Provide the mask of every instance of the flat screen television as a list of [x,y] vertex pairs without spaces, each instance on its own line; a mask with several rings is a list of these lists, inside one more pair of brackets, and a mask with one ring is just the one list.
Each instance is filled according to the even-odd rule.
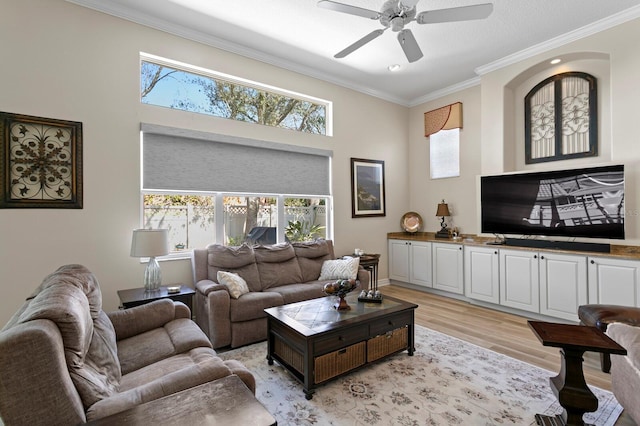
[[557,236],[614,239],[625,239],[624,218],[624,165],[619,165],[604,166],[555,171],[531,172],[517,174],[481,176],[481,229],[482,233]]

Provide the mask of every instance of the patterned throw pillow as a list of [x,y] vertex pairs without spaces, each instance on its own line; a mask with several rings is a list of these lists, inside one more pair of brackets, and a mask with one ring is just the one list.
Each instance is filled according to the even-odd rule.
[[223,271],[217,271],[217,281],[221,284],[227,287],[232,298],[237,299],[242,295],[250,291],[246,282],[242,277],[235,273]]
[[340,259],[334,260],[325,260],[322,266],[320,276],[317,280],[350,279],[356,279],[359,266],[359,258],[355,257],[355,258]]

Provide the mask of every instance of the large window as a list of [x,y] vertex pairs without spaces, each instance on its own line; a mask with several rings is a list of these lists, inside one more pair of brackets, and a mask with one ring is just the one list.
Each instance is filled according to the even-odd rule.
[[205,246],[211,243],[237,245],[245,242],[265,244],[288,241],[304,241],[319,238],[331,238],[331,200],[330,187],[331,151],[147,124],[142,124],[142,172],[143,224],[145,228],[168,228],[172,249],[177,252]]
[[331,135],[330,116],[331,102],[318,99],[211,71],[144,54],[141,54],[141,102],[148,104],[204,114],[241,121],[289,129],[314,134]]
[[[295,242],[327,237],[327,208],[329,204],[329,198],[306,198],[288,197],[284,195],[270,196],[247,196],[239,194],[208,194],[204,195],[143,191],[143,227],[149,229],[168,229],[171,249],[174,253],[203,247],[214,242],[230,245],[239,245],[243,243],[260,244],[271,244],[283,241]],[[283,211],[283,226],[278,226],[280,220],[279,211]],[[221,206],[221,214],[216,215],[216,204]]]

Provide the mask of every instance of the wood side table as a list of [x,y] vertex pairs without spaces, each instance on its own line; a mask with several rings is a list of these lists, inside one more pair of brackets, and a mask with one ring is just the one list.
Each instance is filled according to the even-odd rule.
[[273,417],[255,397],[238,376],[232,375],[191,388],[142,404],[130,409],[86,423],[93,426],[132,425],[178,426],[187,425],[191,426],[244,425],[267,426],[278,425]]
[[617,343],[595,327],[534,321],[528,321],[529,326],[544,346],[559,347],[561,356],[561,367],[558,375],[550,379],[550,386],[564,410],[562,414],[553,417],[536,414],[536,423],[542,426],[585,425],[583,418],[584,412],[592,412],[598,409],[598,400],[588,387],[584,377],[582,365],[584,352],[589,351],[612,354],[626,355],[627,351]]
[[146,304],[159,299],[167,298],[184,303],[190,310],[193,316],[193,295],[195,294],[195,290],[185,285],[180,285],[180,291],[175,293],[169,293],[166,286],[161,286],[158,290],[152,291],[147,291],[143,288],[138,288],[122,290],[118,290],[117,293],[123,308],[126,309],[137,306]]
[[361,255],[348,255],[342,256],[342,258],[351,257],[359,257],[359,265],[363,267],[366,270],[370,272],[371,280],[370,290],[377,291],[378,289],[378,266],[379,262],[380,254],[365,254]]

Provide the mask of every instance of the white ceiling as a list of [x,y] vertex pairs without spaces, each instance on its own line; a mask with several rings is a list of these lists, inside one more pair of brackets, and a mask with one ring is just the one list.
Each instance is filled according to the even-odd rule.
[[[640,16],[640,0],[421,0],[417,5],[417,12],[490,2],[494,4],[493,12],[486,20],[420,25],[414,22],[408,24],[424,54],[424,58],[409,64],[393,32],[389,31],[343,59],[335,59],[333,55],[370,32],[383,28],[378,21],[319,8],[314,0],[66,0],[71,2],[275,65],[347,87],[404,105],[411,106],[477,83],[479,72],[488,71],[603,30]],[[378,11],[386,0],[339,0],[347,4]],[[402,69],[393,73],[386,68],[392,64],[400,64]]]

